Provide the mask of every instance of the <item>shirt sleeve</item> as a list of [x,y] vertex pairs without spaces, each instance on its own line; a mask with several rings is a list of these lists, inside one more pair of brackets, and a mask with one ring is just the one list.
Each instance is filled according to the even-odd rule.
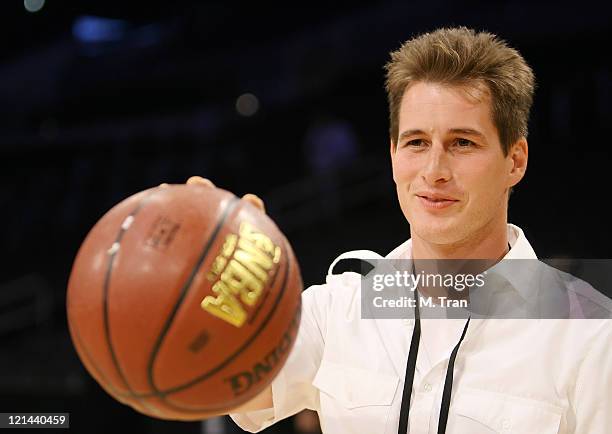
[[575,434],[600,434],[608,433],[612,422],[612,352],[610,348],[612,344],[612,322],[606,320],[603,326],[598,332],[579,369],[576,382],[575,393],[571,404],[575,411],[576,423]]
[[258,432],[283,419],[293,415],[306,408],[314,410],[319,410],[319,394],[312,382],[319,368],[323,351],[328,306],[329,284],[312,286],[302,292],[302,315],[295,343],[287,360],[272,383],[273,408],[238,414],[230,414],[231,418],[243,429],[249,432]]

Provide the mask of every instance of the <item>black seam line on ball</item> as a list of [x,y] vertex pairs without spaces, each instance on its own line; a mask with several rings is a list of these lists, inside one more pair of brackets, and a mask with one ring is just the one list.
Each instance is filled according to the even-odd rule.
[[[104,324],[104,330],[107,343],[113,363],[122,381],[129,392],[128,394],[123,394],[120,396],[132,397],[136,398],[145,408],[150,409],[150,407],[146,402],[141,400],[137,394],[136,395],[128,382],[126,377],[120,365],[111,340],[108,304],[108,300],[110,280],[116,255],[119,250],[111,253],[106,272],[103,287],[103,302]],[[145,204],[158,189],[152,189],[126,218],[135,217],[141,210]],[[123,228],[123,223],[114,243],[120,243],[127,229]]]
[[[264,329],[267,324],[273,316],[280,303],[280,301],[285,293],[288,280],[290,267],[291,265],[289,261],[285,261],[285,264],[283,276],[283,282],[277,296],[271,309],[264,321],[260,324],[258,328],[245,343],[232,354],[217,366],[209,371],[181,385],[160,391],[160,398],[165,401],[165,397],[172,394],[186,389],[215,374],[224,368],[237,357],[246,349],[248,348]],[[201,411],[205,409],[195,409],[192,411]],[[208,408],[204,410],[214,410],[214,408]],[[287,251],[286,242],[285,243],[285,251]]]
[[180,307],[187,294],[189,289],[192,285],[194,279],[206,258],[212,246],[228,217],[239,203],[240,199],[233,197],[230,202],[226,205],[221,217],[214,229],[196,263],[189,277],[181,289],[181,293],[163,327],[152,349],[147,366],[147,376],[149,384],[153,392],[152,395],[161,396],[166,394],[159,390],[155,384],[153,373],[153,368],[156,357]]
[[283,275],[283,282],[280,290],[269,313],[265,319],[247,341],[231,355],[217,366],[209,371],[183,384],[161,391],[162,395],[166,396],[186,389],[217,373],[224,368],[250,346],[263,330],[274,314],[285,292],[289,274],[290,263],[286,260],[285,264],[286,264]]
[[100,378],[100,381],[104,383],[103,388],[108,388],[112,394],[123,397],[130,397],[132,394],[121,392],[115,388],[104,373],[96,364],[93,358],[87,348],[78,330],[78,327],[74,327],[72,331],[73,337],[78,344],[82,352],[81,357],[86,359],[91,367]]

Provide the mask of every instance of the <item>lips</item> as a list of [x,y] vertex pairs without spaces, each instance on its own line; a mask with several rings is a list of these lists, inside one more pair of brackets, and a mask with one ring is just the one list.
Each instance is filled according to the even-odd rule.
[[448,207],[460,201],[451,196],[443,194],[430,192],[420,192],[415,194],[421,203],[423,205],[427,208],[432,209],[440,209]]

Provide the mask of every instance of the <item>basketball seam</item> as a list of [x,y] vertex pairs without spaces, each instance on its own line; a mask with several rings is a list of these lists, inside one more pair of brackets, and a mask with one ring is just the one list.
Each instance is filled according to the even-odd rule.
[[[77,352],[81,352],[80,356],[87,360],[92,369],[100,376],[103,383],[115,395],[124,398],[137,397],[136,393],[122,392],[115,388],[115,387],[111,381],[109,381],[105,371],[98,366],[94,358],[89,351],[85,342],[80,335],[78,328],[75,323],[75,326],[69,328],[74,338],[78,344],[77,348]],[[127,216],[132,216],[136,215],[146,199],[148,199],[153,192],[150,192]],[[70,311],[69,305],[68,307],[67,311]],[[68,314],[68,319],[70,318],[70,314]]]
[[289,264],[287,264],[284,271],[283,284],[271,310],[259,327],[234,353],[217,366],[206,373],[202,374],[191,380],[181,385],[166,389],[164,395],[169,395],[186,389],[196,384],[220,371],[250,346],[255,339],[263,330],[275,312],[285,292],[285,288],[288,280],[289,272]]
[[[169,389],[158,397],[172,409],[191,413],[206,412],[214,412],[220,410],[226,410],[226,407],[208,407],[200,409],[189,408],[181,406],[167,400],[166,398],[173,394],[187,389],[197,384],[222,369],[242,352],[252,344],[255,339],[263,330],[272,317],[279,305],[281,300],[286,293],[286,289],[289,279],[291,263],[287,260],[284,272],[283,283],[279,292],[279,296],[277,297],[274,305],[264,321],[260,325],[257,331],[231,356],[218,366],[209,372],[194,379],[187,383],[177,387]],[[301,300],[299,300],[296,311],[292,317],[292,322],[294,317],[300,313],[301,307]],[[287,242],[284,240],[285,250],[287,252]]]
[[[139,397],[134,391],[130,385],[122,369],[114,349],[110,334],[110,324],[108,306],[108,299],[110,284],[110,279],[112,275],[115,257],[117,252],[112,252],[105,275],[103,286],[103,308],[104,328],[105,336],[109,351],[114,365],[122,381],[129,392],[128,396],[134,398],[146,408],[152,410],[148,403]],[[141,201],[127,217],[134,217],[140,212],[144,205],[151,197],[155,193],[157,188],[145,196]],[[121,226],[114,243],[120,243],[127,228]]]
[[182,303],[186,296],[199,270],[206,259],[212,246],[228,217],[239,203],[239,199],[234,197],[229,204],[226,205],[221,217],[208,240],[189,277],[181,289],[181,293],[166,321],[152,349],[147,366],[147,375],[150,386],[155,396],[162,397],[165,395],[165,391],[159,390],[155,384],[153,370],[156,358],[166,336]]

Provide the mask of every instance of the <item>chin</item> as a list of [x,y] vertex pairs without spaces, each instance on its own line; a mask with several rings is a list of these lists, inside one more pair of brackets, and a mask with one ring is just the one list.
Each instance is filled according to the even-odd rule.
[[463,232],[460,225],[453,219],[439,219],[431,218],[424,221],[418,219],[410,223],[412,237],[416,236],[415,235],[429,243],[436,244],[451,244],[455,243],[461,239]]

